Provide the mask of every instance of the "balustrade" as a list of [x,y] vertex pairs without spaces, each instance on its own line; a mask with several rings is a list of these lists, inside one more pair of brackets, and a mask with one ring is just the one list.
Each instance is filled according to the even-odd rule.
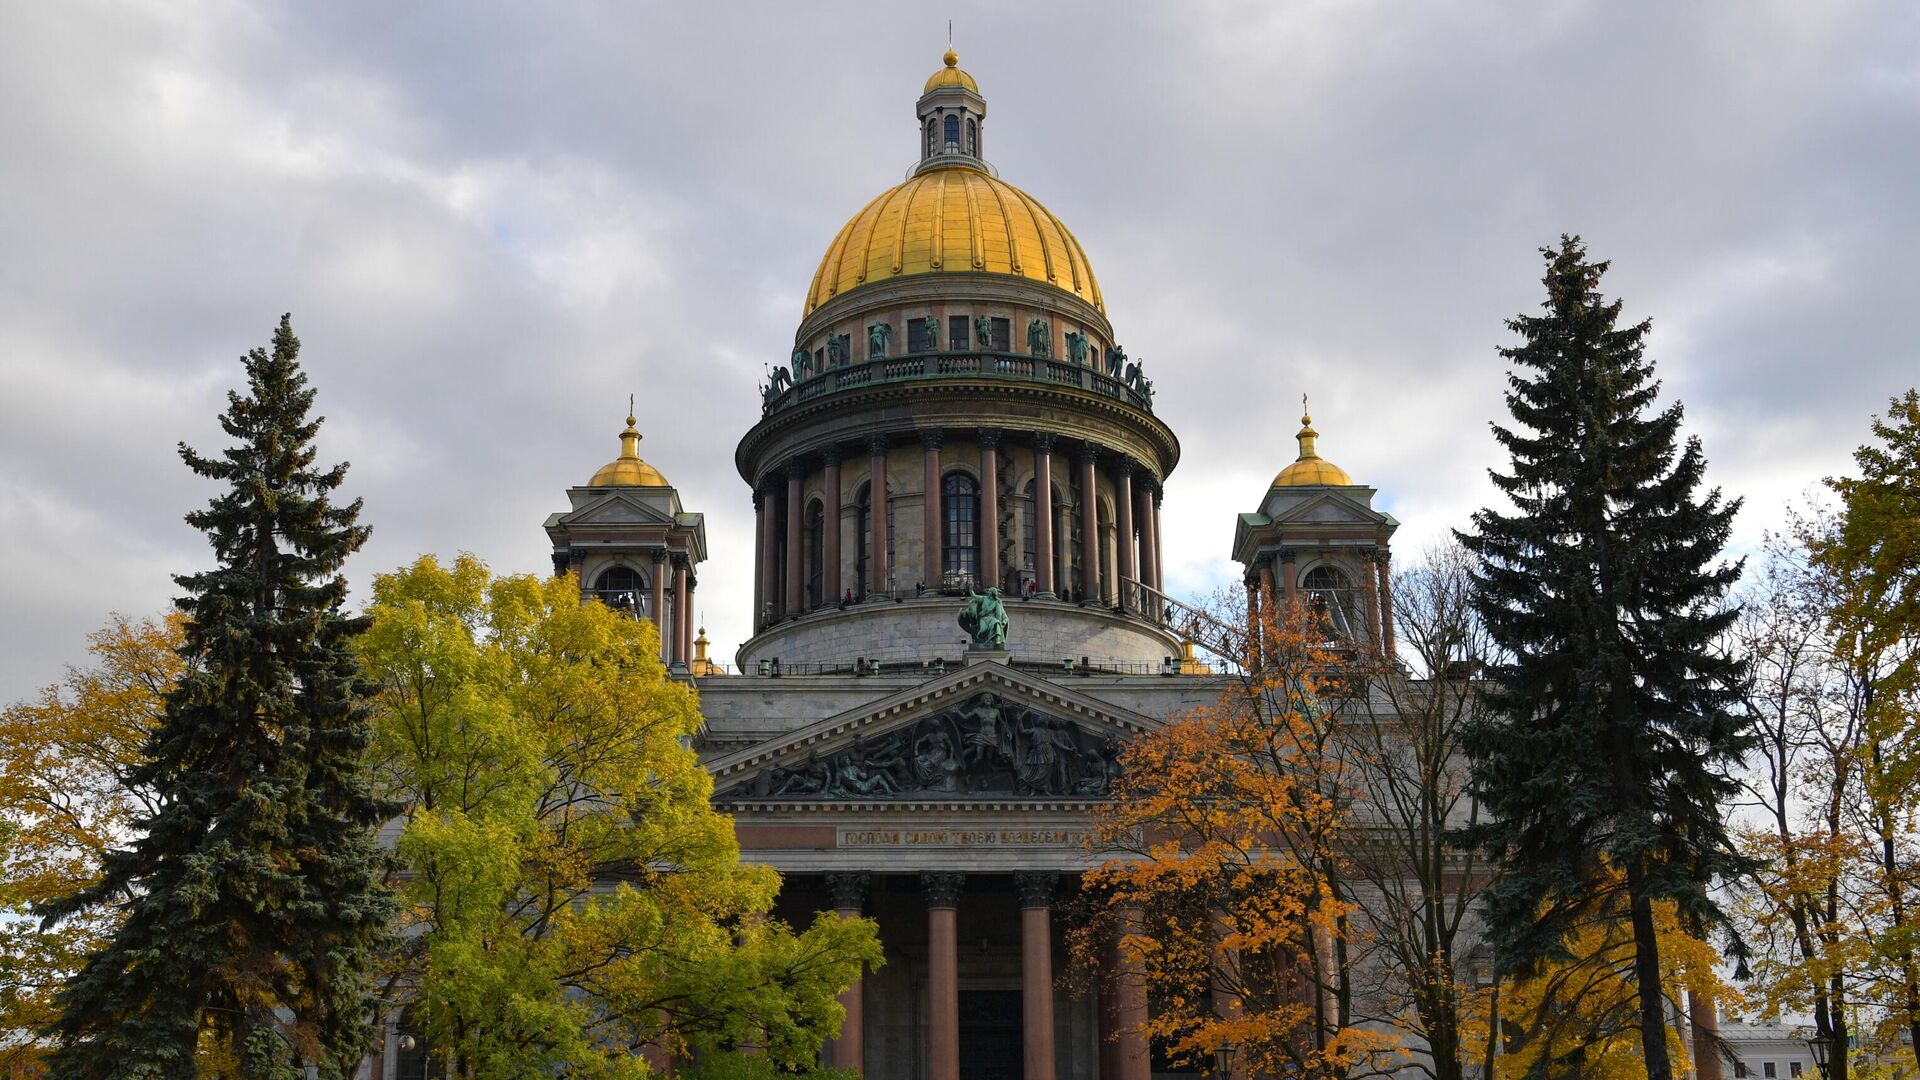
[[950,351],[879,358],[818,371],[764,399],[764,411],[768,414],[842,390],[879,384],[951,376],[975,376],[1033,382],[1084,389],[1151,413],[1152,407],[1151,385],[1138,386],[1106,374],[1096,368],[1070,362],[1002,352]]

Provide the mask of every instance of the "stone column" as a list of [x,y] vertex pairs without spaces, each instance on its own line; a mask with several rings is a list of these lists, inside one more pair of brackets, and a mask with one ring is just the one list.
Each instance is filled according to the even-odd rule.
[[923,447],[923,532],[923,571],[920,579],[930,591],[937,592],[940,588],[944,572],[943,541],[944,518],[941,512],[941,452],[945,434],[937,429],[919,432]]
[[1034,559],[1037,595],[1047,598],[1054,597],[1053,508],[1051,481],[1051,467],[1054,438],[1051,433],[1040,432],[1033,436],[1035,458],[1034,497],[1032,508],[1035,526],[1035,544]]
[[1397,654],[1395,632],[1392,581],[1390,565],[1390,550],[1384,545],[1378,549],[1375,564],[1378,586],[1379,601],[1383,621],[1385,657],[1389,660],[1394,659]]
[[[838,998],[846,1014],[840,1036],[832,1041],[829,1064],[835,1069],[864,1072],[864,1003],[862,982],[858,979]],[[827,873],[826,878],[836,913],[841,919],[860,919],[870,877],[865,871]]]
[[1292,548],[1282,548],[1279,553],[1281,564],[1282,587],[1284,600],[1289,609],[1297,603],[1298,580],[1297,564],[1297,551]]
[[[660,656],[663,663],[671,661],[671,640],[670,625],[665,612],[665,590],[668,571],[668,552],[663,548],[653,550],[649,601],[652,619],[660,638]],[[759,501],[756,495],[756,508]]]
[[[766,599],[766,585],[764,568],[766,564],[766,521],[769,511],[765,497],[756,485],[752,496],[755,518],[753,581],[754,585],[750,625],[756,634],[762,625],[764,606]],[[663,647],[666,638],[664,631],[662,635]]]
[[922,874],[922,884],[928,905],[929,965],[928,1080],[959,1080],[959,1060],[957,924],[956,911],[958,897],[964,885],[964,874],[956,872],[927,872]]
[[1125,591],[1130,580],[1137,580],[1135,553],[1136,541],[1134,526],[1132,476],[1135,468],[1130,460],[1122,458],[1114,473],[1116,492],[1116,524],[1118,536],[1116,546],[1116,570],[1120,580],[1120,600],[1123,606],[1133,606]]
[[[1373,581],[1364,581],[1363,595],[1367,598],[1368,647],[1376,651],[1382,650],[1383,642],[1380,597]],[[1368,550],[1363,553],[1363,573],[1369,578],[1373,577],[1376,560],[1376,551]]]
[[1161,528],[1161,517],[1160,510],[1163,499],[1163,488],[1156,483],[1152,495],[1153,514],[1150,521],[1153,532],[1154,559],[1153,564],[1153,583],[1155,588],[1164,592],[1164,549]]
[[693,573],[690,560],[687,571],[684,601],[678,620],[679,648],[682,656],[690,662],[693,654],[693,642],[697,617],[695,599],[697,587],[697,576]]
[[1724,1072],[1718,1040],[1717,1005],[1712,995],[1688,990],[1688,1010],[1690,1022],[1693,1058],[1697,1080],[1723,1080]]
[[1017,871],[1014,876],[1022,910],[1022,979],[1024,1080],[1056,1080],[1054,1032],[1054,1012],[1050,908],[1058,878],[1057,873],[1044,871]]
[[[1144,585],[1158,589],[1153,570],[1157,562],[1156,538],[1153,523],[1153,495],[1150,487],[1151,479],[1144,476],[1138,492],[1140,520],[1140,578]],[[1144,605],[1150,614],[1158,611],[1158,603],[1156,599],[1149,601]]]
[[842,499],[840,480],[841,453],[836,445],[824,451],[824,497],[822,538],[823,582],[824,597],[819,598],[826,603],[837,604],[842,598],[841,541],[841,523],[840,510]]
[[[1150,1080],[1151,1058],[1147,1039],[1142,1030],[1149,1018],[1144,973],[1141,963],[1117,946],[1111,977],[1113,984],[1115,1043],[1114,1052],[1115,1080]],[[1137,909],[1122,913],[1122,925],[1127,933],[1140,933],[1141,915]]]
[[788,463],[786,471],[786,533],[784,609],[788,617],[804,612],[803,599],[802,526],[804,469],[798,460]]
[[674,573],[674,610],[671,663],[676,666],[684,666],[687,658],[683,643],[686,638],[682,632],[687,616],[688,577],[689,573],[688,559],[685,554],[675,553],[672,558]]
[[1098,601],[1102,594],[1099,577],[1100,567],[1096,480],[1097,449],[1090,441],[1081,445],[1076,456],[1076,463],[1079,467],[1082,502],[1081,523],[1082,533],[1081,556],[1082,560],[1081,589],[1081,601]]
[[769,478],[761,499],[765,509],[762,519],[761,555],[762,607],[753,614],[757,626],[769,625],[778,617],[781,600],[779,589],[778,526],[780,496],[773,480]]
[[979,562],[979,587],[982,591],[989,586],[1001,586],[1000,548],[1001,544],[997,454],[1001,433],[998,429],[982,428],[977,434],[980,451],[981,490],[980,499],[980,519],[981,546]]
[[869,560],[871,581],[867,583],[870,593],[879,594],[887,592],[890,570],[888,565],[886,520],[888,497],[886,477],[888,438],[876,434],[868,439],[870,459],[870,520],[866,523],[869,530]]

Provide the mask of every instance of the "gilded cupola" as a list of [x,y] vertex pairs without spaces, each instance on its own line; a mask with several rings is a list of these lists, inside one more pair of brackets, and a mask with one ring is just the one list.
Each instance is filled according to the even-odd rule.
[[654,487],[669,487],[669,481],[655,468],[640,457],[637,448],[642,437],[636,426],[636,418],[630,414],[626,419],[626,428],[620,434],[621,450],[618,457],[600,468],[587,483],[589,487],[635,486]]
[[1323,486],[1353,486],[1353,481],[1345,471],[1318,455],[1316,444],[1318,433],[1312,426],[1311,416],[1304,411],[1305,401],[1303,397],[1302,428],[1295,434],[1299,447],[1297,460],[1285,468],[1275,477],[1272,487]]

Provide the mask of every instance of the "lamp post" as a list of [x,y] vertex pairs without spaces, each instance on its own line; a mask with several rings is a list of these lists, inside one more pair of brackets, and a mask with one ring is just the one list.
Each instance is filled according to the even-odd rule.
[[1819,1033],[1805,1040],[1811,1053],[1818,1074],[1824,1080],[1830,1076],[1829,1063],[1833,1040],[1829,1034]]
[[1237,1049],[1233,1044],[1228,1043],[1217,1046],[1214,1052],[1215,1075],[1220,1080],[1230,1080],[1233,1074],[1233,1060]]

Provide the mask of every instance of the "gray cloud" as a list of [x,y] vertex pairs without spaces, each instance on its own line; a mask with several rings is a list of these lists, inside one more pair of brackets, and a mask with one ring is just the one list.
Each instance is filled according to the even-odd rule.
[[612,453],[627,393],[639,394],[645,453],[708,518],[712,550],[701,593],[711,634],[728,654],[748,621],[751,506],[730,454],[757,414],[755,380],[785,353],[814,264],[843,220],[903,173],[913,154],[912,103],[954,17],[961,54],[991,102],[989,157],[1075,229],[1095,262],[1120,338],[1148,364],[1186,455],[1168,490],[1171,583],[1194,591],[1231,578],[1230,524],[1291,456],[1299,393],[1310,392],[1323,452],[1381,491],[1411,552],[1488,500],[1505,318],[1538,302],[1536,247],[1575,230],[1615,264],[1608,287],[1654,324],[1653,353],[1713,460],[1712,480],[1749,499],[1739,536],[1750,544],[1810,482],[1845,469],[1870,413],[1920,376],[1913,247],[1920,236],[1920,12],[1901,3],[1453,4],[902,5],[43,5],[0,0],[0,626],[0,699],[54,678],[108,611],[157,612],[174,592],[166,574],[205,564],[205,549],[179,516],[209,493],[171,454],[178,439],[209,448],[235,358],[291,309],[327,416],[322,452],[346,460],[376,530],[355,582],[424,552],[476,551],[501,571],[546,568],[541,518]]

